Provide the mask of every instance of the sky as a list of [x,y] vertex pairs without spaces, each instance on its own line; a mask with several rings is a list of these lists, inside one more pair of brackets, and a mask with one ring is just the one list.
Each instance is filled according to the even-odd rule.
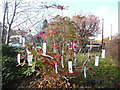
[[[42,3],[42,1],[46,2],[53,1],[51,2],[56,2],[57,5],[60,5],[69,6],[67,10],[65,10],[54,13],[54,15],[57,15],[58,14],[71,17],[75,15],[83,13],[81,14],[85,15],[89,14],[93,14],[97,16],[98,16],[101,22],[100,23],[100,30],[102,26],[102,19],[104,19],[104,37],[107,37],[111,35],[111,23],[112,25],[112,35],[116,34],[117,32],[118,34],[118,3],[120,0],[41,0]],[[102,38],[101,34],[99,34],[98,37],[95,38],[101,40]],[[0,13],[2,13],[1,7],[0,8]],[[0,20],[2,20],[1,16],[0,15]],[[0,4],[1,6],[1,3]],[[0,1],[1,2],[1,0]]]
[[[71,17],[74,15],[76,15],[82,13],[84,15],[90,14],[94,14],[94,15],[98,16],[101,22],[100,23],[100,27],[102,30],[102,19],[104,19],[104,36],[105,38],[109,36],[110,38],[111,34],[111,29],[112,29],[112,35],[116,35],[114,34],[118,33],[118,4],[119,0],[98,0],[100,1],[96,0],[58,0],[58,2],[57,3],[61,5],[68,6],[69,6],[68,10],[65,10],[60,14]],[[96,38],[96,39],[101,40],[102,38],[101,34],[99,34]],[[111,28],[111,24],[112,24],[112,28]]]

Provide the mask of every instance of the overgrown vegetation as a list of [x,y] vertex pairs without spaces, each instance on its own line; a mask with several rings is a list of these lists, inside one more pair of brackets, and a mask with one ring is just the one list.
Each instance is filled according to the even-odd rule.
[[107,57],[110,57],[110,60],[114,62],[113,63],[117,65],[118,66],[120,66],[120,58],[119,60],[120,56],[120,48],[119,50],[120,46],[120,35],[116,35],[118,36],[114,36],[112,40],[111,40],[107,43],[106,48],[107,54],[106,52]]

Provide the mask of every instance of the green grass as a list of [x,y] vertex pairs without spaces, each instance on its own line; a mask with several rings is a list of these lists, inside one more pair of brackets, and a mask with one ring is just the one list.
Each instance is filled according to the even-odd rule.
[[[82,77],[81,79],[84,84],[88,82],[86,81],[96,80],[94,81],[98,84],[95,85],[95,88],[117,88],[119,87],[120,89],[120,85],[118,85],[120,82],[120,77],[119,79],[120,73],[119,74],[120,70],[120,67],[115,66],[108,58],[102,59],[104,58],[99,57],[99,66],[96,66],[94,65],[95,61],[95,57],[92,57],[90,61],[87,63],[87,67],[90,68],[92,68],[92,70],[87,70],[87,78],[85,78],[84,79],[83,74],[82,72]],[[79,54],[78,57],[77,66],[79,63],[80,67],[87,58],[87,52],[86,55],[82,54]],[[96,53],[92,53],[91,52],[91,56],[94,55],[96,55]],[[102,53],[97,53],[100,57],[100,55]]]

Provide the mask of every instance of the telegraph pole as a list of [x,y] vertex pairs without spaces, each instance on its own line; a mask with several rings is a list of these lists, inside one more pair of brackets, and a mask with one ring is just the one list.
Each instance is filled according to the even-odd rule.
[[103,49],[104,39],[104,19],[102,19],[102,47]]
[[111,41],[112,39],[112,23],[111,25]]

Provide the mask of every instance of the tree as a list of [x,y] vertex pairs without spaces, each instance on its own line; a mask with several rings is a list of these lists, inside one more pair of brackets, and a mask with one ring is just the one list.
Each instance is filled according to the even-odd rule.
[[61,53],[61,49],[64,45],[65,44],[68,42],[71,43],[69,42],[76,40],[74,39],[76,36],[76,35],[75,31],[76,33],[74,25],[72,21],[71,22],[69,17],[62,17],[58,15],[54,18],[52,19],[51,20],[49,24],[48,22],[48,26],[45,30],[45,31],[47,34],[48,35],[44,38],[50,43],[51,46],[52,44],[53,46],[50,47],[54,47],[54,45],[56,45],[58,45],[58,52]]
[[[48,23],[47,27],[48,26],[45,30],[46,36],[44,38],[48,41],[49,45],[49,47],[50,47],[48,51],[53,52],[58,54],[62,54],[62,56],[64,56],[64,60],[67,61],[72,58],[74,57],[75,59],[76,55],[75,55],[78,51],[78,50],[85,47],[89,40],[89,37],[97,35],[97,34],[99,30],[99,21],[98,17],[94,16],[95,15],[90,15],[82,17],[78,15],[73,17],[72,20],[68,17],[63,17],[59,15],[55,16],[57,17],[50,19],[52,20]],[[64,51],[64,54],[63,53]]]
[[[4,7],[3,24],[3,34],[4,32],[4,26],[7,26],[8,28],[7,32],[8,31],[6,38],[6,43],[8,44],[9,42],[10,34],[9,34],[11,30],[16,30],[20,28],[20,29],[25,31],[29,31],[29,29],[34,28],[35,30],[35,32],[40,32],[40,27],[39,29],[35,27],[37,27],[37,25],[38,25],[50,15],[54,12],[56,11],[48,8],[56,8],[57,6],[58,5],[54,6],[56,5],[52,3],[54,2],[50,2],[49,5],[46,5],[49,3],[44,2],[46,3],[38,1],[32,1],[16,0],[8,0],[10,1],[5,1],[7,2],[3,3]],[[3,38],[4,39],[5,37],[6,36],[2,36]],[[2,41],[4,42],[4,40]]]
[[84,16],[76,15],[78,16],[73,16],[72,20],[68,17],[64,17],[57,15],[55,18],[51,19],[50,24],[49,22],[48,26],[46,30],[46,34],[47,32],[49,36],[46,37],[46,39],[47,39],[51,42],[53,42],[50,44],[56,43],[57,45],[59,44],[61,48],[60,42],[61,43],[63,44],[64,43],[76,41],[79,41],[79,43],[81,46],[82,47],[86,46],[87,43],[88,45],[89,37],[94,36],[96,36],[98,34],[99,30],[99,18],[93,15]]
[[84,16],[80,15],[76,15],[78,16],[74,16],[73,15],[72,20],[74,23],[78,32],[77,31],[78,35],[78,38],[80,39],[78,39],[84,47],[85,45],[86,47],[87,42],[88,44],[89,37],[91,37],[96,36],[99,32],[100,28],[99,30],[100,26],[99,28],[99,23],[100,21],[98,17],[94,15],[88,15]]
[[[10,32],[12,28],[11,28],[14,21],[15,16],[16,14],[17,6],[18,6],[20,2],[18,2],[15,0],[13,12],[11,19],[9,18],[8,17],[8,13],[7,14],[7,18],[8,30],[6,40],[6,44],[8,44],[10,36]],[[8,4],[6,1],[6,8],[7,8],[6,12],[8,12]]]

